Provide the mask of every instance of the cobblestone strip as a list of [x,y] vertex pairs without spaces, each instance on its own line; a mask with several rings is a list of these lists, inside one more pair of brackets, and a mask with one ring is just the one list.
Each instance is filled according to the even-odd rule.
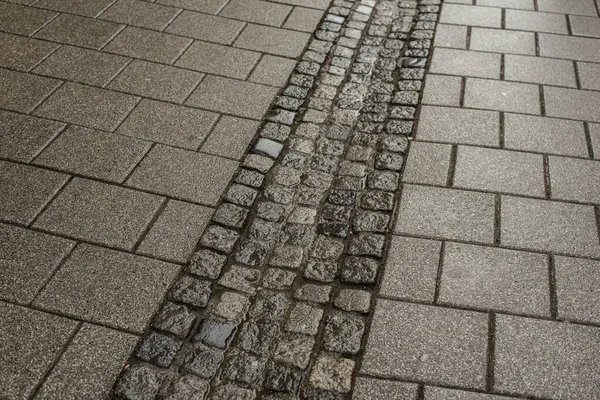
[[167,300],[115,386],[115,397],[123,399],[314,399],[341,399],[350,397],[371,308],[371,298],[381,267],[405,153],[412,126],[437,11],[433,1],[363,0],[335,0],[264,126],[204,234],[190,265],[172,286]]

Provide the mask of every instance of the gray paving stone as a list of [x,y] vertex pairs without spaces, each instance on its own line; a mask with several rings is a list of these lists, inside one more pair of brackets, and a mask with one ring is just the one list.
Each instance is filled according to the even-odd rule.
[[140,103],[121,125],[117,132],[124,135],[180,147],[192,150],[197,150],[218,118],[218,114],[188,107],[151,100],[144,99]]
[[300,7],[295,7],[289,16],[286,20],[284,27],[286,29],[297,30],[312,33],[314,32],[324,13],[323,11],[319,10],[312,9]]
[[186,104],[220,112],[227,113],[247,118],[257,119],[261,119],[271,103],[278,90],[275,88],[257,84],[213,76],[207,76],[189,98],[186,102]]
[[30,396],[37,385],[62,351],[77,327],[77,322],[66,318],[6,303],[0,301],[0,314],[3,320],[0,330],[1,337],[0,346],[0,361],[4,367],[0,371],[0,394],[3,398],[14,400],[26,398]]
[[409,185],[405,185],[399,209],[399,215],[395,228],[395,232],[401,234],[408,234],[435,238],[454,239],[493,244],[494,236],[494,194],[478,193],[447,189]]
[[502,150],[468,146],[458,146],[454,177],[454,186],[460,188],[468,188],[494,192],[519,194],[536,197],[545,197],[545,189],[543,159],[542,155]]
[[483,313],[441,308],[379,299],[375,312],[362,366],[361,372],[387,377],[477,389],[485,389],[488,333],[487,315]]
[[549,169],[551,192],[551,197],[554,199],[575,201],[585,203],[600,203],[600,162],[592,160],[585,160],[573,158],[549,156]]
[[493,390],[523,395],[556,399],[598,399],[600,395],[598,390],[600,386],[599,363],[597,353],[600,348],[600,331],[597,327],[581,326],[565,323],[524,318],[502,315],[498,315],[496,321],[494,383]]
[[139,101],[138,97],[123,94],[103,89],[86,86],[75,83],[67,82],[55,92],[40,106],[35,111],[36,115],[64,121],[92,128],[108,131],[112,131],[120,124]]
[[553,59],[538,57],[530,57],[506,54],[505,57],[505,65],[504,76],[506,80],[563,86],[577,87],[573,62],[566,60]]
[[547,115],[551,116],[582,120],[600,122],[600,108],[596,107],[600,99],[600,93],[591,91],[568,89],[544,86],[544,91],[546,110]]
[[579,62],[577,64],[580,81],[582,89],[589,89],[596,90],[600,91],[600,65],[593,63],[587,63]]
[[436,48],[433,54],[430,68],[430,72],[443,74],[500,79],[501,56],[496,54],[454,49]]
[[497,8],[483,7],[469,5],[449,4],[443,4],[439,22],[443,23],[462,25],[479,26],[501,28],[501,10]]
[[505,148],[519,150],[553,154],[558,154],[582,157],[588,157],[588,152],[584,129],[582,122],[572,121],[543,117],[521,115],[506,113],[504,119],[504,136]]
[[34,35],[35,37],[61,43],[79,46],[98,50],[106,44],[123,26],[116,23],[87,18],[69,14],[61,14]]
[[159,3],[185,9],[197,11],[210,14],[217,14],[223,7],[227,2],[227,0],[208,0],[200,2],[193,0],[157,0],[157,3]]
[[162,300],[171,282],[178,273],[178,266],[148,258],[81,243],[74,251],[69,258],[61,267],[35,301],[36,306],[73,316],[90,322],[103,324],[120,329],[136,332],[141,334]]
[[[252,69],[258,61],[260,57],[259,53],[234,48],[200,41],[195,41],[178,60],[175,65],[204,72],[240,79],[246,79]],[[211,57],[206,57],[207,54],[211,54]]]
[[502,196],[501,203],[501,244],[512,247],[590,257],[598,257],[600,253],[600,246],[593,208],[589,206],[507,196]]
[[117,135],[110,134],[76,126],[70,126],[35,159],[35,164],[94,178],[116,182],[122,182],[150,148],[150,143]]
[[418,385],[413,383],[407,383],[388,380],[377,379],[362,377],[357,377],[352,399],[355,400],[388,400],[392,399],[397,400],[416,400],[417,398]]
[[594,159],[600,159],[600,124],[588,124],[589,129],[590,133],[591,144],[593,148],[594,155]]
[[546,11],[558,13],[578,14],[585,15],[597,16],[597,11],[594,4],[593,0],[575,0],[571,1],[567,4],[559,0],[539,0],[538,7],[539,11]]
[[228,158],[241,159],[247,148],[250,142],[255,135],[260,124],[256,121],[228,116],[222,116],[214,127],[202,146],[200,151]]
[[74,245],[72,241],[8,225],[0,224],[0,256],[3,261],[3,267],[0,274],[0,298],[6,301],[27,304],[33,300],[36,295]]
[[483,5],[487,6],[500,7],[510,9],[512,8],[517,9],[534,10],[534,4],[533,0],[477,0],[477,5]]
[[469,78],[466,83],[464,105],[467,107],[531,114],[540,114],[540,98],[539,87],[536,85],[512,82]]
[[36,3],[36,7],[50,9],[55,11],[64,12],[91,17],[96,17],[113,2],[110,0],[80,0],[76,1],[70,0],[41,0]]
[[163,201],[161,197],[98,182],[79,178],[75,178],[67,186],[53,201],[36,221],[34,226],[42,229],[104,245],[126,250],[131,250],[150,222]]
[[193,152],[159,145],[153,148],[127,181],[128,185],[174,197],[207,205],[214,206],[236,170],[238,163],[233,161],[210,155],[200,154]]
[[87,399],[102,399],[109,395],[111,389],[122,367],[136,344],[138,337],[133,335],[102,327],[84,323],[42,386],[36,398],[43,399],[52,399],[77,400],[83,396]]
[[580,36],[584,36],[600,38],[600,19],[597,17],[569,16],[572,29],[573,35]]
[[425,386],[424,393],[424,400],[507,400],[514,399],[514,397],[508,397],[483,393],[462,391],[461,390],[442,388],[429,386]]
[[111,80],[126,64],[128,59],[124,57],[108,54],[101,52],[69,46],[62,46],[59,50],[54,53],[33,70],[34,73],[51,76],[60,79],[69,80],[96,86],[103,86]]
[[36,8],[32,8],[6,2],[0,2],[0,30],[6,32],[27,36],[32,34],[43,26],[57,15],[56,13]]
[[351,392],[352,385],[352,376],[355,365],[355,361],[347,358],[335,358],[331,356],[320,354],[316,360],[309,377],[309,384],[314,388],[322,390],[343,393]]
[[437,75],[431,74],[427,76],[424,91],[423,90],[422,104],[430,104],[435,105],[459,107],[462,87],[462,78],[453,76]]
[[230,18],[251,22],[263,25],[268,25],[280,27],[286,19],[292,9],[291,6],[258,0],[230,0],[219,14],[220,16]]
[[568,34],[567,21],[565,15],[551,13],[547,13],[535,11],[506,10],[506,28],[526,31]]
[[6,111],[0,111],[0,157],[17,161],[30,162],[65,126],[64,124],[57,122]]
[[248,24],[237,39],[234,44],[237,47],[293,58],[299,57],[309,38],[309,34],[305,33],[252,24]]
[[119,23],[157,30],[162,30],[166,28],[169,23],[173,20],[180,10],[176,8],[164,6],[143,1],[135,0],[120,0],[111,5],[108,9],[101,14],[99,18]]
[[491,52],[508,53],[535,55],[535,43],[534,34],[530,32],[522,32],[497,29],[480,28],[474,27],[471,32],[470,50],[475,50]]
[[548,261],[546,255],[456,243],[447,243],[445,248],[440,287],[439,302],[457,306],[488,310],[494,310],[546,317],[550,316],[549,282],[548,275]]
[[330,0],[278,0],[278,2],[285,4],[314,8],[319,9],[326,10],[330,4]]
[[136,58],[168,64],[173,63],[184,51],[192,41],[191,39],[145,29],[128,26],[124,29],[107,45],[102,49],[106,51]]
[[600,313],[595,304],[600,294],[600,277],[599,272],[600,262],[593,260],[588,260],[557,256],[555,261],[556,290],[558,309],[558,318],[562,319],[580,321],[598,324],[600,321]]
[[0,33],[0,66],[23,71],[28,71],[59,47],[60,45],[35,39],[4,33]]
[[600,53],[596,51],[599,43],[600,39],[577,37],[539,33],[539,40],[540,56],[547,57],[560,58],[583,61],[600,62]]
[[137,253],[152,256],[158,258],[181,263],[187,262],[192,254],[201,235],[208,223],[213,212],[213,209],[205,207],[172,200],[167,205],[154,224],[138,248]]
[[272,86],[283,87],[286,83],[295,66],[296,61],[281,57],[266,55],[263,56],[258,64],[254,69],[248,80],[254,82]]
[[417,139],[422,140],[428,140],[453,143],[480,145],[498,147],[499,145],[499,113],[490,111],[468,110],[441,107],[423,106],[421,110],[419,125],[417,131]]
[[59,86],[61,82],[57,80],[0,68],[0,108],[26,113],[30,112]]
[[184,10],[169,26],[165,32],[191,37],[205,41],[223,44],[232,44],[245,24],[243,22],[215,16]]
[[412,141],[402,180],[404,182],[446,186],[449,172],[452,145],[444,144]]
[[0,192],[0,220],[26,225],[28,225],[65,183],[69,179],[67,175],[30,166],[3,161],[0,161],[0,185],[3,189]]
[[402,299],[408,299],[416,301],[433,302],[436,284],[440,254],[441,242],[422,239],[418,239],[393,236],[384,271],[381,287],[380,294],[387,297]]
[[467,35],[467,27],[458,25],[438,24],[435,35],[434,44],[437,47],[448,47],[453,48],[466,49]]
[[139,60],[134,60],[111,82],[108,88],[150,98],[178,103],[182,103],[189,95],[201,80],[204,75],[200,73]]

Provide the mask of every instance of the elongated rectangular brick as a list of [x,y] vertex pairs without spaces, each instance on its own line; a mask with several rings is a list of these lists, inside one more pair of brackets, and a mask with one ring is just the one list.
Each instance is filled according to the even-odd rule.
[[433,53],[429,72],[434,73],[497,79],[500,78],[501,60],[501,56],[497,54],[465,50],[441,48],[436,48]]
[[565,15],[535,11],[510,10],[506,10],[506,28],[511,29],[538,32],[543,32],[564,34],[568,34],[567,21]]
[[560,86],[577,87],[574,68],[572,61],[546,58],[540,57],[532,57],[507,54],[505,57],[505,79],[515,81],[554,85]]
[[468,78],[465,88],[465,98],[464,102],[466,107],[496,110],[501,111],[517,112],[529,114],[540,114],[540,98],[539,89],[537,85],[513,82]]
[[[600,92],[569,89],[545,86],[544,91],[546,108],[546,112],[548,116],[558,117],[588,121],[600,122],[600,108],[596,106],[600,103]],[[598,44],[600,44],[599,38]]]
[[578,37],[540,33],[539,40],[540,56],[547,57],[560,58],[583,61],[600,62],[600,52],[596,51],[600,43],[600,39]]
[[593,160],[587,160],[564,157],[559,157],[551,156],[549,159],[549,166],[550,184],[552,189],[551,198],[562,200],[568,200],[585,203],[600,203],[600,162]]
[[477,28],[472,28],[471,34],[470,49],[474,50],[494,52],[505,53],[522,54],[535,55],[535,41],[534,34],[529,32],[522,32],[499,29]]
[[444,4],[441,11],[440,22],[452,24],[478,26],[492,27],[501,28],[501,9],[497,8],[473,6],[471,5]]

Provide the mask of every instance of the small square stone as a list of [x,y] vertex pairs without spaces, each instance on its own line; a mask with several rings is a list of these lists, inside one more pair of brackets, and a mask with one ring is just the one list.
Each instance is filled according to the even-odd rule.
[[110,0],[79,0],[75,1],[71,0],[40,0],[36,5],[36,7],[45,8],[57,11],[81,15],[91,17],[95,17],[108,7],[113,2]]
[[[178,60],[175,65],[208,73],[221,75],[233,78],[241,79],[245,79],[259,59],[260,54],[255,52],[200,41],[195,41]],[[212,55],[206,58],[206,54]]]
[[600,65],[592,63],[587,63],[579,62],[577,64],[581,87],[585,89],[600,90]]
[[245,24],[240,21],[235,21],[230,19],[184,10],[169,26],[166,30],[166,32],[212,42],[223,44],[232,44]]
[[458,146],[454,176],[454,187],[504,193],[511,193],[537,197],[545,197],[545,191],[543,155],[535,154],[467,146]]
[[66,125],[58,122],[6,111],[0,111],[0,157],[13,160],[27,162],[31,162],[36,155],[61,131],[62,131]]
[[222,286],[242,292],[247,294],[252,295],[256,292],[256,288],[260,275],[259,270],[234,265],[219,279],[218,284]]
[[537,85],[489,80],[468,78],[465,87],[465,98],[464,103],[466,107],[532,114],[540,115],[540,93]]
[[316,308],[304,303],[297,303],[291,312],[285,325],[285,330],[289,332],[300,333],[310,335],[315,335],[317,334],[320,322],[323,316],[323,309]]
[[162,212],[136,251],[140,254],[146,254],[161,259],[182,263],[187,262],[191,255],[201,235],[208,223],[213,210],[209,208],[173,200],[171,200]]
[[30,74],[23,73],[0,68],[0,108],[16,111],[23,113],[29,113],[45,99],[60,85],[61,81]]
[[3,367],[0,371],[0,393],[3,397],[13,399],[21,398],[32,392],[62,354],[64,348],[68,343],[78,327],[77,321],[51,314],[3,302],[0,302],[0,312],[3,322],[0,328],[0,334],[2,338],[0,342],[0,352]]
[[96,86],[103,86],[107,83],[124,67],[128,60],[127,58],[96,51],[69,46],[63,46],[57,51],[35,68],[33,72],[39,74],[52,76],[57,78],[79,82]]
[[450,76],[429,74],[427,77],[423,94],[422,104],[432,104],[437,105],[459,107],[462,88],[462,78]]
[[2,2],[0,5],[0,26],[3,31],[13,33],[20,35],[29,36],[51,21],[57,14],[49,11],[6,2]]
[[23,71],[28,71],[56,50],[60,45],[40,40],[4,33],[0,33],[0,66]]
[[522,32],[500,29],[472,28],[471,34],[470,49],[480,51],[504,53],[536,55],[535,44],[534,33],[528,32]]
[[295,7],[292,12],[287,19],[284,28],[289,29],[302,31],[310,33],[314,32],[323,15],[323,11],[319,10],[312,9],[300,7]]
[[595,398],[600,380],[600,364],[597,355],[600,350],[600,330],[596,327],[518,317],[499,314],[496,320],[494,378],[493,390],[540,398],[555,398],[559,394],[574,399]]
[[251,50],[277,55],[294,58],[299,57],[309,38],[310,34],[259,25],[248,24],[234,43],[235,46]]
[[563,120],[545,117],[541,117],[507,113],[504,117],[504,144],[505,148],[526,151],[582,157],[588,157],[588,152],[583,123],[576,121]]
[[330,314],[326,321],[323,333],[323,348],[328,351],[336,352],[344,354],[356,354],[360,351],[362,338],[364,334],[365,326],[363,319],[354,314],[336,311]]
[[30,223],[68,180],[68,175],[26,165],[13,163],[4,161],[0,161],[0,203],[0,220],[26,225]]
[[34,226],[53,232],[125,250],[131,250],[144,231],[163,201],[161,197],[116,186],[79,178],[75,178],[69,184],[57,197],[37,220]]
[[434,143],[413,141],[411,144],[406,166],[403,176],[403,181],[406,182],[428,184],[433,185],[446,186],[448,179],[452,146],[447,144],[440,144]]
[[440,256],[441,242],[429,240],[394,236],[393,235],[381,285],[381,294],[388,297],[420,301],[433,302],[436,285]]
[[224,9],[218,14],[221,16],[251,22],[263,25],[269,25],[278,27],[281,26],[292,9],[292,7],[285,5],[258,0],[233,0],[228,2]]
[[196,315],[189,310],[186,306],[169,302],[166,302],[154,318],[153,322],[153,326],[159,330],[171,333],[180,338],[186,338],[196,319]]
[[544,86],[544,91],[546,110],[547,116],[597,122],[600,122],[600,108],[596,107],[600,99],[600,92],[560,88],[556,87]]
[[35,300],[36,306],[70,315],[80,319],[136,332],[141,334],[159,305],[171,282],[180,269],[175,265],[113,250],[85,244],[81,244],[74,251],[66,262],[52,278],[46,287]]
[[231,342],[236,331],[236,326],[232,324],[219,321],[209,318],[202,320],[196,334],[192,338],[192,342],[201,342],[205,345],[222,349],[226,349]]
[[437,27],[434,42],[435,47],[446,47],[464,49],[466,48],[467,34],[467,27],[458,25],[438,24]]
[[405,185],[399,211],[399,216],[395,229],[395,233],[404,233],[435,238],[456,239],[490,244],[494,242],[494,226],[495,204],[494,195],[487,193],[479,193],[440,188]]
[[303,369],[307,367],[309,363],[312,350],[315,344],[315,340],[313,337],[299,334],[284,334],[279,337],[278,342],[273,355],[273,359],[278,362],[280,362]]
[[186,104],[220,112],[228,113],[243,117],[255,119],[261,119],[273,100],[278,90],[274,87],[270,87],[253,83],[219,77],[210,75],[206,77],[192,94],[186,102]]
[[545,255],[488,247],[454,243],[447,243],[445,248],[440,287],[439,302],[464,307],[489,310],[489,309],[545,317],[550,317],[549,281],[548,276],[548,261]]
[[181,347],[181,342],[169,336],[155,332],[150,332],[150,334],[144,337],[140,342],[135,352],[135,356],[149,363],[163,367],[169,367],[173,361],[178,351]]
[[[120,0],[111,5],[107,10],[103,12],[99,18],[119,23],[141,27],[160,31],[167,27],[179,12],[178,8],[169,7],[138,0]],[[41,0],[44,1],[52,1],[50,0]]]
[[286,58],[269,55],[263,55],[260,61],[253,71],[248,81],[250,81],[267,85],[281,87],[285,86],[288,79],[295,66],[296,62],[297,61]]
[[247,312],[250,305],[250,302],[247,296],[236,292],[223,292],[219,298],[217,304],[212,306],[211,313],[228,321],[238,323],[245,318]]
[[563,157],[550,156],[548,161],[549,165],[549,169],[551,192],[551,198],[555,199],[573,201],[584,203],[600,203],[600,163],[597,161]]
[[128,95],[98,88],[67,82],[49,97],[41,106],[36,109],[35,114],[39,116],[62,120],[68,122],[92,128],[108,131],[112,131],[120,124],[139,101],[138,97]]
[[507,29],[512,29],[525,31],[544,32],[564,34],[568,33],[566,16],[558,14],[535,11],[506,10],[505,23]]
[[351,391],[352,376],[355,365],[355,361],[347,358],[336,358],[326,355],[319,355],[311,371],[309,378],[310,385],[318,389],[335,392],[346,393]]
[[600,257],[600,246],[593,207],[574,204],[507,196],[502,196],[501,203],[501,244],[510,247],[588,257]]
[[366,377],[357,377],[352,400],[388,400],[392,399],[403,400],[417,400],[418,385],[414,383],[407,383],[388,380],[368,378]]
[[222,353],[209,350],[197,349],[187,354],[181,367],[183,371],[191,373],[205,379],[209,379],[214,376],[223,360],[223,356]]
[[578,321],[596,324],[600,322],[600,313],[596,305],[597,300],[600,296],[600,268],[600,262],[593,260],[586,260],[582,259],[556,256],[555,261],[556,293],[558,308],[558,319]]
[[116,182],[122,182],[150,148],[149,143],[117,135],[97,131],[72,125],[47,147],[42,152],[35,160],[35,164],[95,178]]
[[0,273],[0,298],[6,301],[27,304],[32,301],[39,291],[74,245],[72,241],[8,225],[0,224],[0,257],[3,261]]
[[190,261],[188,269],[190,273],[203,277],[214,279],[218,278],[221,272],[221,270],[227,261],[227,257],[206,249],[202,249],[195,253]]
[[183,106],[176,105],[158,101],[143,99],[135,109],[120,126],[117,133],[125,135],[167,144],[192,150],[197,150],[218,118],[218,114]]
[[575,73],[573,63],[569,60],[550,59],[539,57],[531,57],[507,54],[505,57],[505,79],[509,80],[561,86],[576,87]]
[[145,29],[128,26],[124,29],[107,45],[102,49],[105,51],[136,58],[168,64],[172,63],[179,57],[192,41],[191,39]]
[[496,79],[500,79],[501,60],[501,56],[497,54],[445,48],[436,48],[433,54],[430,69],[431,73],[478,77]]
[[35,37],[61,43],[100,50],[123,26],[112,22],[86,18],[70,14],[61,14],[34,35]]
[[171,102],[182,103],[189,95],[201,80],[204,75],[200,73],[139,60],[134,60],[111,82],[108,88],[137,95]]
[[211,287],[211,282],[199,279],[186,274],[184,274],[175,279],[169,291],[169,295],[168,296],[170,300],[178,302],[198,308],[205,308],[208,304],[212,292]]
[[497,8],[484,7],[468,5],[452,4],[444,4],[440,17],[440,22],[444,23],[460,25],[479,26],[501,28],[501,9]]
[[41,399],[64,398],[71,398],[81,396],[89,398],[96,396],[109,396],[111,389],[123,366],[138,340],[137,336],[103,327],[85,323],[73,339],[50,374],[46,379],[37,396]]
[[227,0],[207,0],[200,2],[193,0],[158,0],[157,3],[159,3],[185,9],[197,11],[210,14],[217,14],[223,7],[227,2]]
[[441,385],[457,386],[480,389],[485,389],[486,381],[488,329],[488,315],[483,313],[443,308],[385,300],[379,300],[376,308],[361,370],[362,373],[374,374],[414,381],[426,381]]

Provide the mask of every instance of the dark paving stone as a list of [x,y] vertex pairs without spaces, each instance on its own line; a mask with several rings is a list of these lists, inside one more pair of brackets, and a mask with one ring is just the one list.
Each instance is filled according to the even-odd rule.
[[193,342],[201,342],[206,345],[222,349],[226,349],[231,342],[238,326],[228,323],[222,322],[212,319],[207,318],[202,321],[196,333],[192,339]]
[[173,300],[179,302],[196,307],[202,308],[207,306],[212,292],[210,282],[194,278],[188,275],[182,275],[174,282],[169,293],[169,297]]
[[154,327],[160,330],[171,333],[180,338],[186,338],[196,319],[196,317],[186,306],[167,302],[155,317],[153,323]]
[[[256,121],[224,115],[223,115],[212,130],[210,134],[206,139],[200,150],[200,151],[228,158],[241,159],[246,151],[249,144],[255,135],[260,123]],[[259,187],[254,185],[249,186]]]
[[266,378],[264,384],[265,387],[274,391],[296,393],[299,388],[303,378],[303,374],[302,371],[281,365],[273,364],[267,371]]
[[160,0],[156,2],[163,4],[172,6],[201,12],[211,14],[217,14],[223,7],[227,2],[227,0],[210,0],[204,1],[200,3],[194,0]]
[[238,19],[245,21],[257,23],[262,25],[281,26],[288,16],[293,7],[274,3],[257,0],[246,1],[242,0],[231,0],[218,15],[229,18]]
[[24,113],[29,113],[48,96],[60,85],[61,81],[54,79],[37,76],[14,71],[6,69],[0,69],[0,107],[4,109],[16,111]]
[[262,355],[267,353],[272,342],[278,330],[277,325],[275,324],[248,322],[242,326],[238,339],[238,346],[245,351],[258,355]]
[[110,0],[80,0],[76,1],[70,0],[41,0],[36,3],[36,7],[45,8],[61,12],[66,12],[91,17],[95,17],[108,7],[113,2]]
[[165,398],[184,399],[203,399],[205,395],[209,392],[210,388],[209,384],[204,380],[191,375],[186,375],[175,378],[167,389],[163,391]]
[[0,33],[0,66],[23,71],[28,71],[49,55],[60,46],[60,45],[35,39],[4,33]]
[[169,25],[165,32],[191,37],[205,41],[223,44],[231,44],[244,26],[243,22],[185,10]]
[[288,57],[295,58],[299,56],[309,38],[308,34],[265,26],[248,24],[234,43],[235,46],[252,50]]
[[143,360],[162,367],[168,367],[172,363],[174,358],[182,344],[180,341],[174,339],[169,336],[154,332],[151,333],[142,339],[135,352],[135,355],[139,358]]
[[[163,30],[175,17],[180,10],[172,7],[168,7],[143,1],[135,0],[120,0],[111,5],[108,9],[101,14],[100,19],[108,20],[119,23],[157,30]],[[69,9],[64,11],[72,12]]]
[[189,265],[189,272],[196,275],[212,279],[216,279],[220,274],[222,268],[225,264],[226,260],[225,256],[219,254],[209,250],[201,249],[193,255]]
[[98,50],[104,46],[122,27],[122,25],[110,22],[81,17],[69,14],[61,14],[34,35],[35,37],[61,43],[84,47]]
[[32,34],[57,15],[56,13],[40,9],[27,7],[20,5],[7,2],[2,2],[0,5],[0,30],[21,35],[28,36]]
[[276,292],[266,291],[259,291],[257,296],[249,312],[250,317],[256,320],[273,321],[278,321],[283,318],[290,304],[290,303],[284,294]]
[[194,350],[187,354],[181,367],[183,371],[195,374],[204,379],[211,379],[217,371],[223,360],[223,353],[207,350]]
[[263,371],[265,367],[265,360],[258,357],[242,353],[234,355],[227,359],[223,371],[223,377],[228,380],[234,381],[250,385],[258,384],[258,380],[262,377]]
[[142,365],[134,365],[126,370],[116,383],[115,390],[115,394],[126,400],[152,399],[156,397],[163,381],[164,377],[158,370]]
[[349,313],[343,313],[337,312],[330,315],[326,320],[323,339],[324,348],[328,351],[349,354],[356,354],[360,351],[361,343],[365,328],[365,324],[361,318]]

